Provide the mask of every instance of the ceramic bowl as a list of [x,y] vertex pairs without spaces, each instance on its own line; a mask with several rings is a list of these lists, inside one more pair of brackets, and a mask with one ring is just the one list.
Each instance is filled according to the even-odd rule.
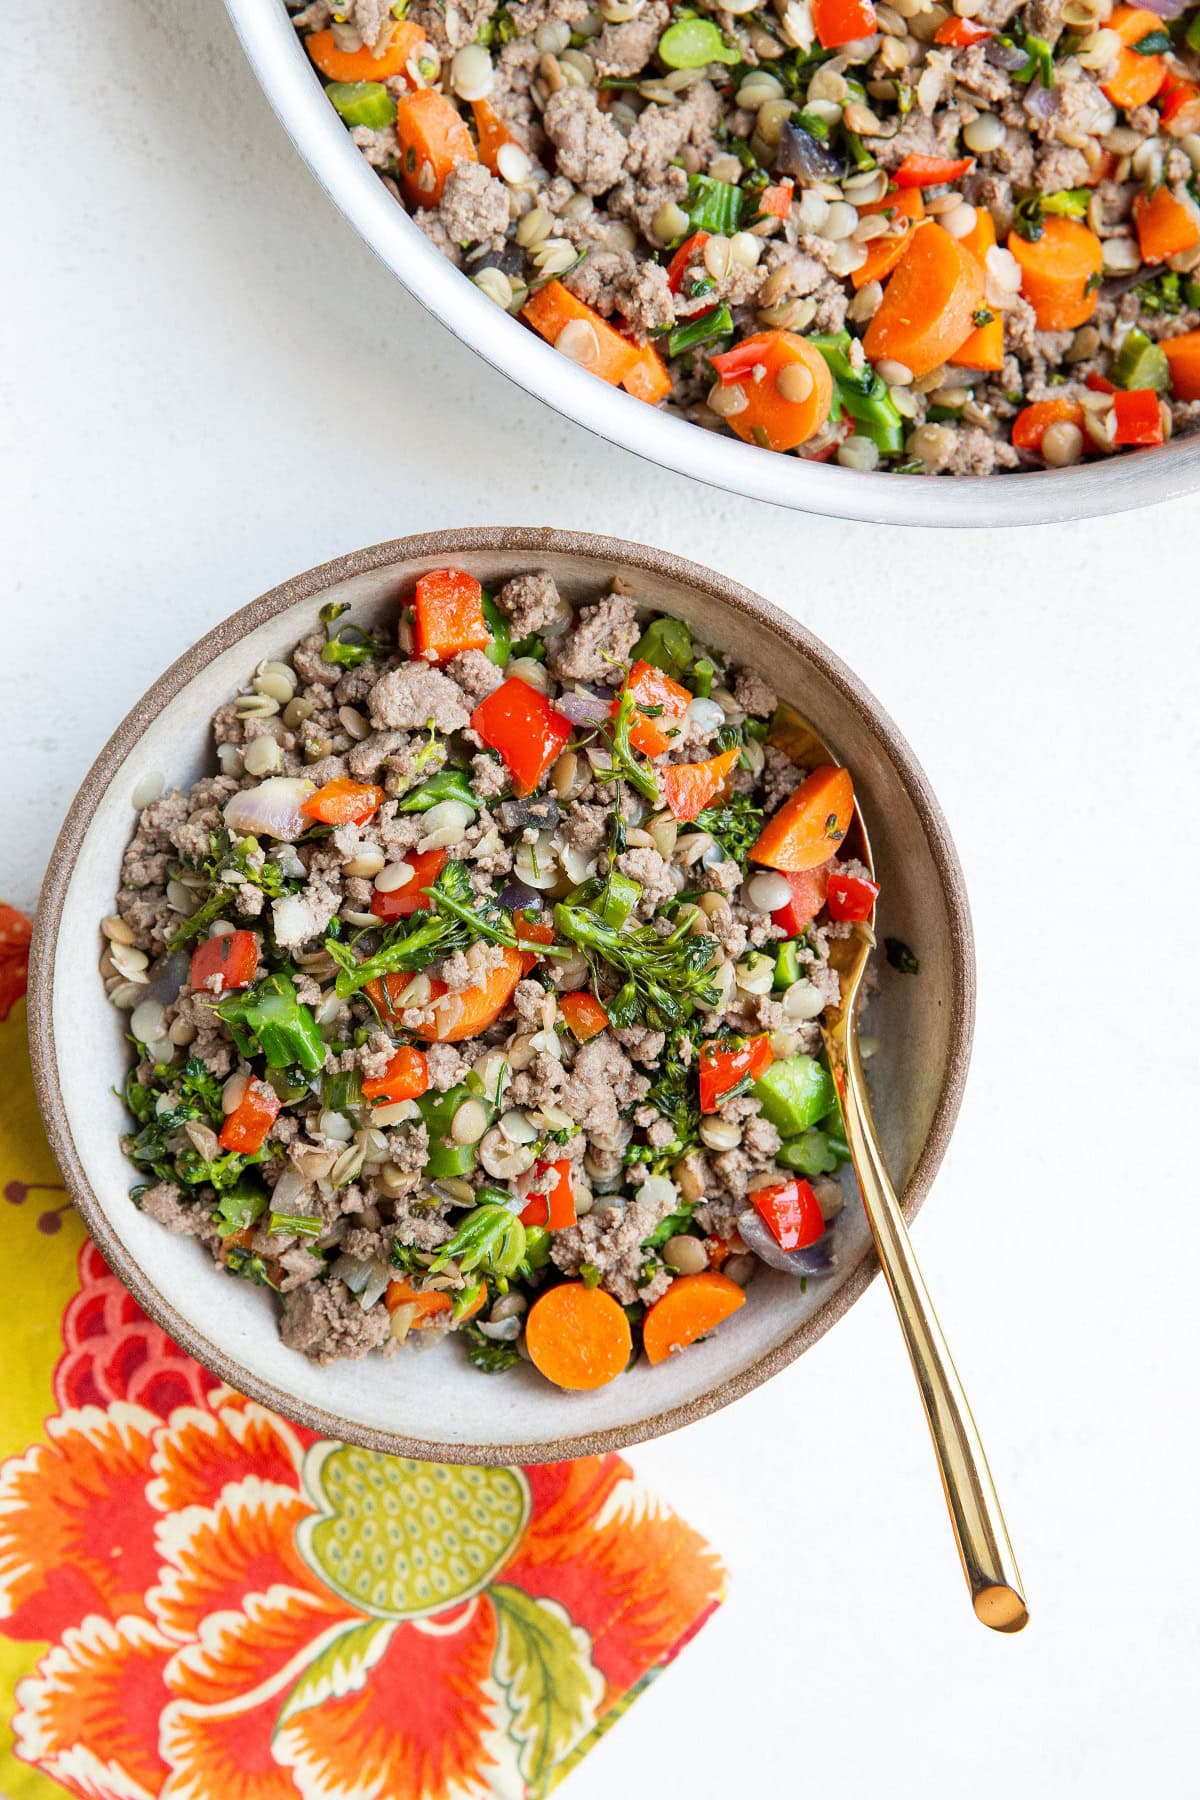
[[260,597],[218,626],[169,669],[118,727],[75,798],[51,859],[35,934],[30,993],[33,1059],[41,1107],[63,1177],[101,1251],[137,1299],[175,1341],[229,1384],[320,1433],[393,1453],[430,1459],[505,1462],[575,1457],[662,1434],[721,1407],[780,1370],[816,1341],[863,1292],[877,1267],[857,1197],[837,1223],[839,1266],[834,1277],[806,1285],[763,1269],[756,1277],[746,1306],[709,1339],[654,1369],[644,1363],[590,1395],[561,1393],[524,1364],[493,1378],[472,1369],[455,1344],[318,1368],[278,1340],[274,1296],[222,1274],[193,1241],[166,1232],[127,1198],[134,1175],[118,1144],[128,1122],[117,1095],[128,1067],[127,1019],[110,1006],[98,973],[100,919],[112,910],[122,854],[134,826],[133,791],[151,773],[185,786],[213,767],[207,722],[264,658],[286,657],[329,600],[349,601],[357,622],[392,625],[419,572],[448,564],[465,567],[492,588],[519,571],[546,567],[569,597],[591,597],[618,575],[641,604],[685,618],[697,635],[767,673],[778,692],[816,722],[853,775],[870,830],[882,886],[882,930],[910,942],[921,959],[916,978],[884,968],[870,1028],[879,1045],[870,1065],[877,1117],[888,1162],[910,1219],[927,1191],[953,1127],[965,1078],[973,1020],[974,970],[969,915],[959,865],[939,808],[908,744],[863,685],[804,628],[735,582],[669,555],[613,539],[536,529],[489,528],[423,535],[364,549],[305,573]]

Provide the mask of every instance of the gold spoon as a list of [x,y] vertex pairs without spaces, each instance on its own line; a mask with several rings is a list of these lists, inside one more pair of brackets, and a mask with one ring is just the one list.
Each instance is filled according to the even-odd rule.
[[[889,1178],[873,1122],[859,1052],[855,1015],[864,971],[875,942],[872,920],[846,937],[830,940],[830,963],[839,976],[840,997],[837,1009],[828,1009],[820,1021],[825,1048],[842,1107],[848,1145],[879,1260],[893,1298],[926,1413],[960,1555],[977,1618],[993,1630],[1014,1634],[1029,1622],[1020,1575],[978,1431],[921,1274],[897,1196]],[[810,769],[837,761],[811,724],[788,708],[771,735],[799,764]],[[864,819],[856,801],[853,850],[874,876],[874,864]]]

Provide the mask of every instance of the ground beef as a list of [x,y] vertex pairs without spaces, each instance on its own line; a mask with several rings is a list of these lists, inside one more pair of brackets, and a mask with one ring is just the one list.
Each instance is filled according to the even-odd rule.
[[465,161],[456,165],[447,177],[439,210],[443,226],[451,241],[464,247],[476,244],[495,242],[501,248],[509,221],[508,192],[503,182],[490,174],[483,164]]
[[671,16],[671,10],[667,0],[651,0],[636,17],[627,23],[608,23],[588,47],[600,74],[605,77],[624,77],[637,74],[653,57],[659,39]]
[[358,1360],[385,1342],[390,1334],[390,1317],[382,1302],[365,1312],[358,1301],[340,1281],[316,1281],[298,1288],[287,1297],[279,1332],[284,1343],[322,1365],[343,1358]]
[[512,579],[501,587],[496,597],[498,606],[509,618],[514,640],[544,631],[555,624],[561,625],[570,613],[548,571],[536,571]]
[[607,1148],[619,1148],[630,1136],[620,1116],[621,1111],[643,1098],[649,1085],[647,1079],[636,1072],[628,1056],[610,1033],[605,1031],[580,1047],[561,1099],[563,1110],[587,1131],[594,1143]]
[[568,86],[554,94],[546,107],[543,120],[547,138],[555,146],[557,170],[584,192],[593,195],[604,193],[614,185],[623,171],[626,153],[626,140],[604,112],[600,112],[596,93],[589,89]]
[[376,728],[419,729],[432,725],[444,733],[460,730],[468,724],[470,713],[460,688],[447,676],[436,669],[424,667],[418,662],[409,662],[383,676],[371,689],[368,699],[371,722]]
[[657,264],[638,260],[628,251],[600,250],[589,256],[582,266],[568,277],[566,284],[580,300],[606,316],[619,315],[625,326],[641,342],[649,335],[667,327],[674,321],[675,305],[669,285],[667,269]]
[[634,606],[623,596],[614,594],[577,612],[574,629],[548,650],[547,666],[555,679],[596,683],[616,687],[624,679],[624,667],[641,630]]
[[651,918],[663,902],[674,897],[679,890],[679,882],[673,874],[671,867],[655,849],[646,847],[639,847],[623,852],[617,859],[617,866],[621,872],[639,883],[643,889],[636,908],[642,918]]
[[777,696],[769,685],[757,672],[747,668],[740,668],[735,675],[732,689],[734,697],[740,707],[747,713],[760,718],[769,718],[774,712],[778,704]]
[[504,671],[488,658],[482,650],[469,650],[452,658],[446,665],[446,673],[457,685],[472,709],[506,680]]
[[603,1286],[624,1305],[655,1298],[669,1283],[641,1285],[647,1254],[641,1246],[671,1209],[671,1200],[648,1204],[638,1200],[589,1214],[575,1226],[554,1233],[551,1239],[551,1259],[567,1275],[576,1275],[581,1264],[588,1263],[600,1271]]
[[216,1240],[217,1230],[212,1218],[212,1207],[201,1199],[185,1199],[181,1190],[173,1183],[161,1182],[148,1189],[139,1200],[140,1210],[173,1232],[211,1242]]

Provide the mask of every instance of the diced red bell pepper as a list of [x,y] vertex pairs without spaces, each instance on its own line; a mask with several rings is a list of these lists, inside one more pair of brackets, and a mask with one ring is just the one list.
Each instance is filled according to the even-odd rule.
[[4,1021],[27,990],[29,953],[32,935],[32,924],[28,917],[5,903],[0,903],[0,1022]]
[[773,1064],[774,1056],[767,1033],[762,1033],[733,1046],[715,1039],[701,1043],[698,1060],[700,1103],[701,1112],[708,1113],[716,1111],[726,1096],[745,1079],[756,1080]]
[[246,929],[207,938],[192,954],[189,978],[192,989],[214,991],[210,985],[214,976],[220,976],[219,991],[248,986],[254,979],[258,970],[259,947],[256,935]]
[[239,1105],[226,1119],[218,1140],[222,1149],[245,1154],[253,1154],[261,1148],[266,1139],[272,1124],[282,1107],[282,1100],[266,1083],[255,1079],[250,1082]]
[[1116,423],[1113,439],[1114,446],[1144,446],[1162,443],[1164,436],[1159,397],[1153,389],[1117,391],[1112,398]]
[[828,879],[827,906],[831,918],[838,921],[864,922],[870,919],[880,890],[877,884],[867,879],[836,873]]
[[872,0],[812,0],[812,17],[817,36],[822,48],[831,49],[856,40],[872,36],[879,29]]
[[749,1197],[760,1216],[781,1248],[786,1251],[803,1248],[816,1242],[824,1233],[825,1221],[810,1183],[804,1179],[792,1179],[751,1193]]
[[973,20],[956,16],[945,20],[935,33],[934,43],[955,47],[970,47],[988,40],[993,34],[990,29],[977,23]]
[[762,341],[760,336],[754,336],[732,346],[729,350],[710,357],[709,361],[724,385],[738,383],[750,376],[762,358]]
[[759,198],[759,206],[761,214],[784,221],[788,218],[794,197],[794,181],[789,177],[780,184],[766,187]]
[[551,763],[555,761],[572,732],[571,722],[543,695],[517,677],[509,677],[477,706],[471,717],[471,726],[484,743],[498,752],[512,775],[518,794],[533,793]]
[[365,823],[384,801],[384,790],[376,785],[359,783],[345,777],[335,777],[302,802],[300,809],[305,815],[320,823],[336,826]]
[[[639,706],[661,708],[657,716],[638,711],[633,717],[630,729],[630,741],[635,748],[652,759],[669,748],[672,741],[664,725],[682,719],[692,699],[691,692],[655,666],[639,659],[632,667],[625,685]],[[619,708],[620,699],[615,699],[611,709],[614,717]]]
[[521,1222],[528,1226],[541,1226],[553,1231],[566,1229],[577,1222],[572,1170],[572,1164],[567,1159],[537,1166],[536,1173],[540,1176],[549,1171],[554,1177],[548,1193],[534,1195],[520,1214]]
[[469,649],[485,649],[491,640],[482,609],[482,587],[475,577],[461,570],[436,570],[417,580],[414,605],[415,624],[414,645],[416,655],[432,663],[444,662]]
[[674,253],[668,268],[668,289],[673,293],[679,292],[685,273],[694,259],[703,249],[710,235],[707,231],[698,231],[685,240]]
[[607,1012],[601,1003],[588,990],[575,990],[562,995],[558,1003],[558,1009],[575,1039],[582,1044],[603,1031],[609,1023]]
[[719,1272],[728,1258],[731,1252],[729,1243],[723,1238],[712,1236],[703,1239],[703,1247],[706,1253],[709,1268]]
[[771,914],[773,923],[779,926],[790,939],[799,936],[816,917],[825,904],[830,866],[828,862],[812,869],[784,874],[792,893],[788,901]]
[[716,756],[697,763],[671,764],[661,770],[659,776],[660,792],[676,819],[692,821],[723,789],[739,754],[736,746]]
[[[514,915],[514,927],[519,945],[534,944],[549,945],[554,942],[555,932],[552,924],[525,913]],[[529,974],[539,960],[538,952],[521,948],[521,972],[523,976]]]
[[1093,391],[1113,394],[1117,391],[1116,384],[1097,372],[1093,371],[1087,374],[1085,378],[1085,385]]
[[436,848],[421,852],[406,853],[403,859],[413,870],[412,878],[401,887],[387,892],[375,889],[372,895],[370,909],[374,916],[389,924],[420,910],[429,909],[431,903],[424,890],[435,883],[447,859],[447,851],[443,848]]
[[383,1075],[362,1081],[363,1098],[394,1103],[418,1097],[428,1091],[429,1081],[427,1059],[423,1052],[410,1045],[399,1045]]
[[1174,137],[1200,130],[1200,85],[1180,77],[1169,67],[1167,78],[1156,97],[1163,123]]
[[974,158],[949,159],[912,154],[906,156],[893,175],[894,182],[901,187],[922,187],[946,184],[957,181],[974,167]]

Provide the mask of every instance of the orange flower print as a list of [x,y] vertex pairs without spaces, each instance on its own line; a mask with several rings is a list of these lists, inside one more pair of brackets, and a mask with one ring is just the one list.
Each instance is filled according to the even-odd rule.
[[[17,1755],[87,1800],[516,1800],[548,1794],[611,1719],[680,1648],[722,1597],[723,1570],[702,1539],[638,1486],[617,1456],[525,1469],[424,1465],[312,1437],[204,1376],[140,1314],[119,1303],[102,1262],[89,1246],[81,1255],[82,1292],[69,1307],[57,1395],[67,1408],[47,1422],[48,1440],[0,1468],[0,1634],[51,1641],[34,1674],[19,1684],[13,1729]],[[72,1394],[104,1396],[104,1404],[69,1405]]]
[[8,904],[0,902],[0,1023],[6,1019],[18,1001],[26,992],[32,929],[30,919]]

